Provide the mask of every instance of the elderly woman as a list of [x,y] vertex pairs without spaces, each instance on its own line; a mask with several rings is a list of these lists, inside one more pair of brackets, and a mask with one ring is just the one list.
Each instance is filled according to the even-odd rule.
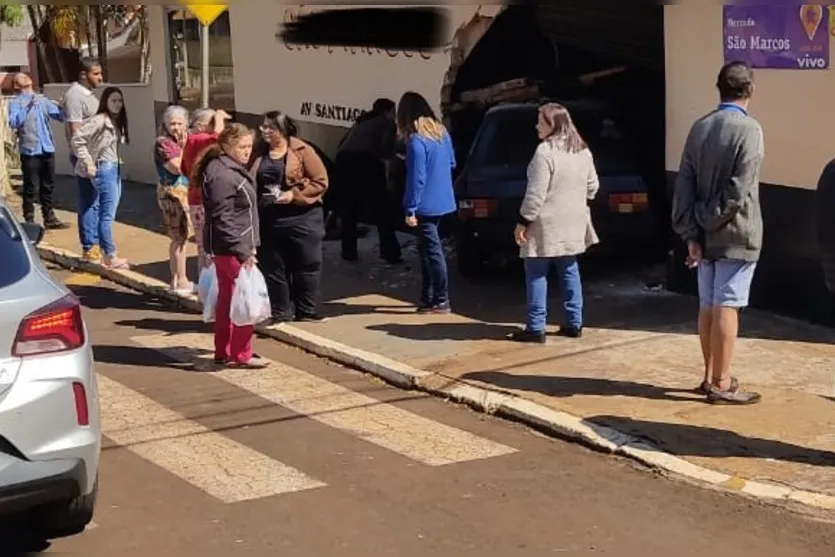
[[154,151],[154,160],[159,179],[157,190],[157,199],[166,233],[170,239],[169,250],[169,261],[171,276],[170,289],[179,293],[191,293],[194,288],[187,275],[187,265],[186,244],[192,233],[187,201],[188,181],[181,169],[182,156],[188,134],[188,111],[180,106],[169,106],[164,113],[159,135],[155,142]]
[[560,104],[549,103],[539,109],[536,131],[541,141],[528,167],[528,183],[514,235],[524,261],[527,291],[527,321],[525,329],[512,333],[509,338],[521,342],[544,343],[546,338],[548,275],[552,268],[556,269],[563,297],[564,321],[557,335],[575,338],[582,336],[583,320],[583,304],[582,287],[577,256],[599,240],[592,226],[588,202],[596,195],[599,185],[592,154],[575,127],[568,110]]
[[226,126],[215,144],[207,148],[194,169],[193,178],[204,195],[206,223],[204,230],[204,244],[207,251],[213,256],[217,275],[218,293],[215,325],[215,347],[214,362],[216,366],[256,369],[265,368],[268,362],[252,352],[254,326],[237,326],[230,320],[230,308],[236,280],[242,269],[256,265],[256,253],[260,243],[255,181],[246,166],[252,152],[253,132],[239,123]]
[[207,148],[217,143],[219,135],[223,130],[226,122],[230,117],[225,111],[206,108],[202,108],[193,112],[192,116],[190,133],[182,153],[181,162],[181,172],[189,179],[188,194],[188,208],[195,239],[198,249],[199,269],[208,266],[210,261],[205,252],[202,239],[202,234],[205,221],[205,214],[201,189],[197,186],[192,174],[194,168],[200,157],[206,152]]

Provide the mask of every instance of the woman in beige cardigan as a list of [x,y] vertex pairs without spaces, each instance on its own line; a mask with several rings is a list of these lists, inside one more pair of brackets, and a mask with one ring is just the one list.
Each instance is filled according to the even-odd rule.
[[577,256],[599,241],[592,225],[588,203],[597,194],[599,183],[591,152],[575,127],[567,109],[560,104],[550,103],[540,107],[536,129],[541,141],[527,169],[528,184],[514,235],[525,264],[527,295],[527,320],[525,329],[512,333],[509,338],[521,342],[545,343],[549,270],[556,268],[563,297],[564,321],[557,334],[575,339],[582,335],[583,321],[583,295]]

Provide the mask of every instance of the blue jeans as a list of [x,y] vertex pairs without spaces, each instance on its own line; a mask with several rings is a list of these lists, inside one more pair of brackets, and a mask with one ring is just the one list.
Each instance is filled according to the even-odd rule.
[[82,248],[85,252],[99,244],[104,255],[113,258],[116,254],[116,247],[112,230],[121,194],[120,164],[111,162],[100,162],[97,166],[96,174],[93,179],[78,177],[79,196],[78,203],[78,219],[79,237]]
[[544,333],[546,329],[548,288],[548,275],[551,268],[556,268],[563,298],[564,318],[563,326],[578,329],[583,326],[583,301],[582,286],[578,262],[575,256],[564,257],[524,258],[527,293],[527,317],[526,330],[537,333]]
[[435,306],[449,303],[448,274],[446,261],[438,230],[441,217],[434,217],[418,216],[419,252],[421,271],[421,296],[420,301],[422,306]]

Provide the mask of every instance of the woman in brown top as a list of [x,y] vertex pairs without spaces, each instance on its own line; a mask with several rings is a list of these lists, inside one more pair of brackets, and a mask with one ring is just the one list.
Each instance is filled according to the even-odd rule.
[[290,321],[321,321],[317,308],[322,257],[322,244],[325,232],[322,199],[328,187],[328,176],[323,163],[312,147],[296,137],[297,126],[290,118],[278,111],[266,112],[261,127],[262,138],[250,169],[257,183],[260,227],[262,246],[259,252],[259,266],[267,282],[272,308],[272,319],[274,323]]

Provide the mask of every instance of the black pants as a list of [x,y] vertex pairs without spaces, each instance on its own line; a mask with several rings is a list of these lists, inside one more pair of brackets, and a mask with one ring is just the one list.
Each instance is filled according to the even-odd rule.
[[341,251],[343,259],[354,260],[358,258],[357,241],[357,227],[364,202],[368,201],[374,213],[379,238],[380,256],[387,261],[398,261],[401,257],[401,248],[397,239],[393,219],[394,212],[387,186],[385,166],[377,157],[360,152],[340,152],[336,161],[340,192],[342,225],[341,234]]
[[322,245],[325,233],[323,209],[318,206],[302,214],[285,217],[263,223],[261,230],[261,243],[257,256],[259,267],[266,280],[272,308],[272,318],[279,320],[289,320],[315,316],[317,312],[320,278],[322,263]]
[[53,209],[54,171],[55,166],[53,153],[33,156],[20,155],[21,162],[23,183],[23,211],[25,220],[34,221],[36,198],[39,198],[42,214],[45,221],[53,216]]

